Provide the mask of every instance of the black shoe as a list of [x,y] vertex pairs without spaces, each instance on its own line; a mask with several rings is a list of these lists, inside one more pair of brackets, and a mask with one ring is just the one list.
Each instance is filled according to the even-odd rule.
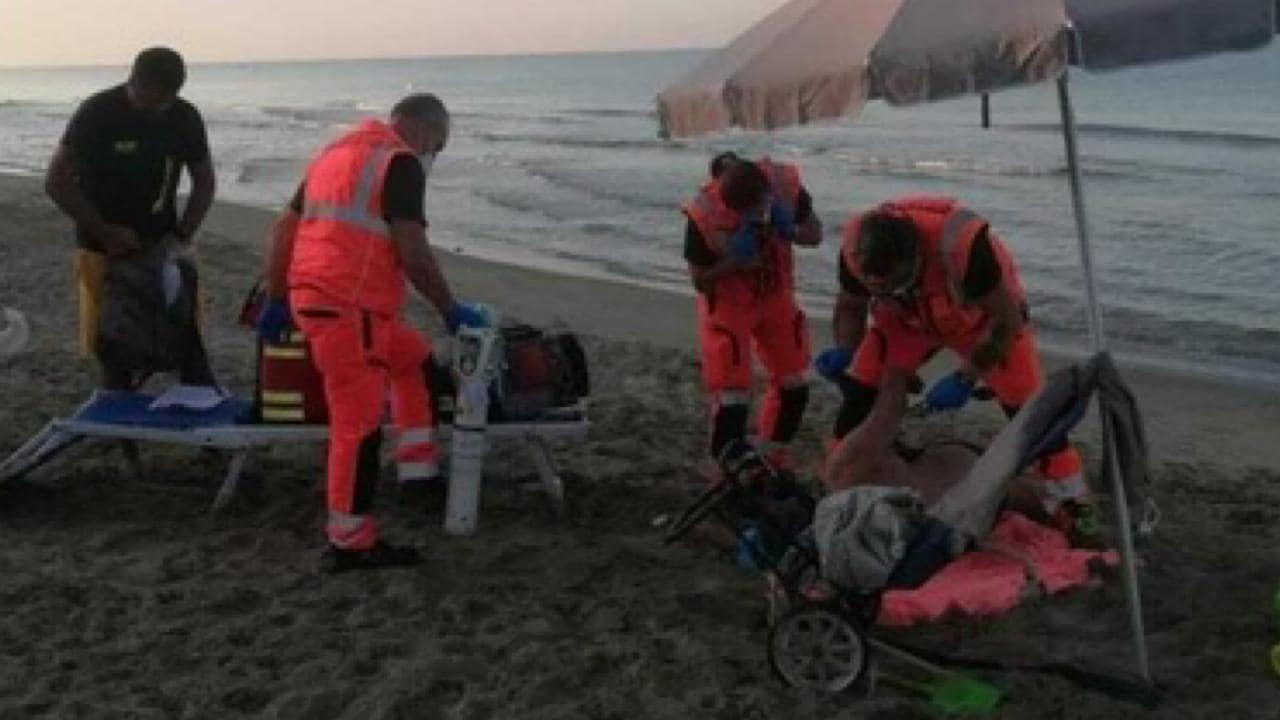
[[328,573],[338,573],[350,570],[371,569],[412,566],[422,562],[421,556],[414,547],[389,544],[379,539],[374,546],[366,550],[346,550],[330,545],[325,551],[322,557],[322,569]]

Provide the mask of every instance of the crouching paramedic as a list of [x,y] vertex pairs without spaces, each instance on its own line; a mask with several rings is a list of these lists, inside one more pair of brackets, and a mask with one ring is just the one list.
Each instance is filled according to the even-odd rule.
[[[872,407],[887,367],[912,374],[939,349],[947,348],[959,355],[961,366],[928,389],[925,403],[930,410],[955,410],[965,405],[979,379],[991,388],[1010,418],[1041,387],[1042,375],[1024,293],[1014,259],[983,218],[950,198],[917,197],[892,201],[852,218],[846,225],[840,259],[840,291],[834,315],[835,346],[821,353],[816,364],[822,374],[840,383],[844,398],[834,430],[838,439],[863,422]],[[1038,463],[1046,509],[1063,529],[1082,541],[1097,531],[1078,452],[1065,441]]]
[[311,161],[298,193],[273,228],[266,275],[269,299],[258,325],[265,340],[277,340],[291,319],[308,340],[316,366],[323,378],[330,419],[327,473],[327,559],[331,570],[416,563],[418,555],[412,547],[391,545],[380,540],[370,512],[379,473],[382,418],[388,389],[399,442],[395,451],[401,482],[423,481],[436,473],[437,454],[423,364],[429,353],[429,341],[402,321],[407,280],[441,312],[451,333],[461,325],[481,326],[485,320],[475,308],[455,302],[427,242],[423,204],[426,179],[434,158],[446,145],[450,123],[445,106],[432,94],[413,94],[398,102],[387,122],[368,119],[330,144]]
[[697,294],[696,303],[703,379],[711,399],[710,453],[717,458],[728,442],[745,436],[752,383],[752,357],[757,351],[768,374],[768,388],[757,418],[758,438],[774,447],[769,458],[776,466],[787,467],[786,446],[797,434],[808,399],[809,340],[806,319],[796,300],[792,244],[812,247],[820,244],[823,231],[795,166],[764,159],[749,162],[726,152],[712,162],[710,179],[683,209],[688,221],[684,253]]

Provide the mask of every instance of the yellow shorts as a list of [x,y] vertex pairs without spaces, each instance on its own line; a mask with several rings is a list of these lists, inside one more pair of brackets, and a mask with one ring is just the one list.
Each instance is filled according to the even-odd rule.
[[77,248],[73,257],[74,273],[76,281],[79,306],[79,324],[78,349],[80,358],[89,358],[94,356],[94,348],[97,331],[103,283],[106,267],[105,256],[101,253]]

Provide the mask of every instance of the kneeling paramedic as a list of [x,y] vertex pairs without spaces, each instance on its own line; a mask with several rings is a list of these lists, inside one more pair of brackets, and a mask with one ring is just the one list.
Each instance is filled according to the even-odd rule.
[[682,210],[688,219],[684,254],[697,295],[696,304],[703,379],[711,400],[710,454],[717,458],[730,441],[745,437],[750,400],[753,346],[768,373],[768,387],[757,421],[758,438],[774,448],[769,459],[777,466],[787,468],[786,446],[797,434],[808,399],[809,340],[806,319],[795,298],[793,245],[818,246],[823,232],[796,166],[763,159],[752,162],[725,152],[711,163],[711,178]]
[[327,475],[327,562],[331,570],[417,563],[418,554],[412,547],[391,545],[379,539],[371,511],[380,465],[381,426],[388,387],[398,439],[395,453],[401,482],[424,481],[435,475],[438,456],[423,366],[429,352],[428,340],[402,320],[407,280],[440,311],[451,333],[461,326],[484,326],[485,318],[476,308],[455,302],[428,244],[423,206],[426,180],[434,158],[445,146],[451,125],[446,108],[434,95],[416,94],[404,98],[393,108],[389,122],[368,119],[330,144],[313,159],[294,198],[273,227],[266,277],[269,301],[258,323],[265,341],[277,341],[292,322],[307,337],[316,366],[323,377],[330,418]]
[[[1042,373],[1027,310],[1025,294],[1012,256],[983,218],[951,198],[913,197],[891,201],[851,218],[845,227],[839,267],[840,290],[834,313],[835,346],[822,352],[815,363],[820,373],[840,384],[844,398],[833,432],[839,439],[866,419],[888,366],[911,374],[942,347],[960,356],[961,367],[929,388],[924,402],[929,410],[954,410],[966,405],[979,379],[991,388],[1009,418],[1041,387]],[[1038,463],[1046,509],[1077,542],[1091,539],[1098,531],[1078,452],[1065,441]]]

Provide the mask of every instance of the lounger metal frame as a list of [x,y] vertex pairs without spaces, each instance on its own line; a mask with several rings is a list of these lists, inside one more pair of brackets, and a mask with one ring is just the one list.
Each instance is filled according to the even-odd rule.
[[[92,397],[69,418],[54,419],[0,464],[0,482],[18,480],[40,469],[48,469],[57,461],[71,459],[66,452],[94,443],[113,440],[169,444],[211,449],[229,453],[230,458],[224,478],[212,504],[211,511],[216,512],[227,506],[237,493],[252,454],[280,443],[318,443],[328,440],[328,427],[318,425],[282,425],[260,424],[226,425],[187,429],[168,429],[80,420],[74,419],[93,402]],[[558,410],[556,416],[545,421],[488,424],[485,435],[492,440],[521,442],[529,460],[536,470],[543,490],[557,511],[563,509],[564,486],[551,453],[551,443],[558,441],[576,441],[585,438],[590,426],[584,402],[573,407]],[[441,441],[451,437],[452,426],[442,425],[439,429]]]

